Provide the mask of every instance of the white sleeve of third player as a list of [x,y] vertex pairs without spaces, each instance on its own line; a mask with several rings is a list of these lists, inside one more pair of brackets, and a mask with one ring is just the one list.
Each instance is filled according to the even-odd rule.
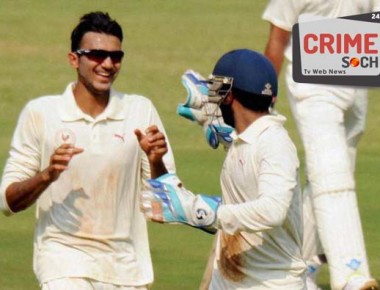
[[256,232],[269,230],[275,227],[281,226],[284,222],[289,211],[290,206],[298,184],[298,170],[299,164],[296,149],[284,130],[259,143],[257,150],[258,162],[258,194],[256,199],[242,203],[220,205],[218,212],[218,227],[228,234],[232,235],[240,231],[251,232]]
[[298,23],[298,17],[301,12],[302,7],[304,0],[270,0],[263,13],[262,18],[267,21],[278,27],[287,31],[291,31],[294,24]]

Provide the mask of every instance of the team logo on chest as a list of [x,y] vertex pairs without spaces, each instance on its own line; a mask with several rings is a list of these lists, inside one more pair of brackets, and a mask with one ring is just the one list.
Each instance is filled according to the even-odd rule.
[[75,136],[74,132],[69,129],[65,128],[58,130],[56,134],[55,135],[55,143],[57,146],[61,146],[63,144],[75,144],[76,140],[76,136]]

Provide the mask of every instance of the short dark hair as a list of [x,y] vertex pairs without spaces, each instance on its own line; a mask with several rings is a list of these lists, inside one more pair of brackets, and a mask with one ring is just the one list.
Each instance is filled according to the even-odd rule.
[[256,112],[268,112],[270,107],[272,106],[273,97],[272,96],[257,94],[252,93],[232,87],[232,93],[235,99],[237,99],[244,107]]
[[123,38],[123,34],[121,26],[114,20],[110,18],[109,14],[103,12],[97,11],[99,12],[93,12],[83,15],[80,19],[79,23],[72,32],[71,37],[71,51],[75,51],[80,48],[80,43],[85,33],[90,32],[95,32],[109,34],[117,37],[122,42]]

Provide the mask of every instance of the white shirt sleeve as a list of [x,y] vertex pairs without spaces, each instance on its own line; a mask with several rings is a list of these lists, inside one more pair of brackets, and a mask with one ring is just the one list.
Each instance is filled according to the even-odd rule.
[[263,13],[262,18],[267,21],[278,27],[287,31],[291,31],[294,24],[298,23],[298,17],[300,13],[300,10],[302,6],[304,1],[300,0],[270,0]]
[[39,134],[37,125],[38,123],[38,118],[37,114],[34,114],[29,103],[21,112],[13,137],[9,157],[5,166],[0,188],[0,210],[4,212],[7,215],[11,214],[12,212],[7,203],[5,193],[8,186],[14,182],[23,181],[35,175],[40,169],[40,155]]

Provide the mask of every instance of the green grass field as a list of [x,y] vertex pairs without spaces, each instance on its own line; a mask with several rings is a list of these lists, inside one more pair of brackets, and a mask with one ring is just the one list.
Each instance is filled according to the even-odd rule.
[[[261,14],[266,4],[264,0],[249,1],[245,0],[204,1],[198,0],[179,1],[171,0],[156,1],[152,0],[80,0],[55,1],[41,0],[2,0],[0,11],[0,171],[4,166],[7,156],[11,137],[20,111],[27,101],[41,95],[62,92],[68,82],[75,79],[75,72],[69,67],[66,56],[70,46],[69,37],[80,16],[86,12],[98,10],[108,11],[124,27],[126,57],[119,78],[115,84],[116,90],[145,95],[153,100],[165,124],[176,158],[178,173],[188,188],[196,192],[219,194],[219,175],[224,153],[222,149],[212,151],[203,140],[203,134],[197,126],[178,117],[175,112],[177,104],[184,101],[186,94],[179,79],[187,68],[192,68],[207,76],[218,58],[226,51],[236,48],[248,48],[263,51],[269,30],[268,24],[261,20]],[[149,230],[156,279],[153,290],[191,290],[198,289],[212,240],[211,236],[187,227],[156,225],[151,224]],[[380,223],[380,90],[371,90],[370,97],[367,130],[359,146],[357,166],[357,181],[358,195],[371,271],[376,278],[380,279],[380,232],[377,227]],[[24,212],[9,218],[0,216],[0,289],[9,290],[39,289],[32,271],[32,244],[34,224],[34,209],[30,208]],[[277,109],[289,118],[287,127],[298,147],[301,160],[304,154],[286,101],[284,84],[282,78]],[[320,284],[328,290],[328,275],[325,269],[320,276]]]

